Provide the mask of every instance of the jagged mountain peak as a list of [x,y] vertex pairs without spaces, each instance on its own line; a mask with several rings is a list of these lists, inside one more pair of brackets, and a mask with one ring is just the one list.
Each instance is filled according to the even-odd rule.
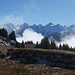
[[8,26],[12,26],[13,28],[14,24],[10,23],[8,23],[0,25],[1,27]]
[[55,25],[51,22],[46,25],[47,26],[53,26]]
[[42,26],[42,24],[38,24],[38,26]]
[[3,28],[5,28],[7,31],[9,35],[12,31],[16,31],[16,28],[14,24],[10,23],[8,23],[0,25],[0,29]]
[[21,24],[24,26],[30,26],[26,23]]
[[[25,30],[29,28],[33,29],[35,32],[40,33],[44,36],[48,37],[53,36],[51,37],[56,37],[57,34],[57,38],[59,35],[59,39],[62,34],[66,35],[70,33],[71,33],[75,34],[75,25],[74,24],[70,26],[66,27],[67,26],[63,26],[59,24],[54,25],[54,24],[50,22],[51,23],[49,23],[46,25],[45,26],[41,24],[37,25],[36,24],[30,25],[26,23],[25,23],[21,25],[15,25],[11,23],[7,23],[2,25],[0,25],[0,28],[5,28],[8,32],[9,33],[10,33],[14,30],[17,36],[18,35],[22,35]],[[61,33],[61,34],[60,35],[60,33]]]

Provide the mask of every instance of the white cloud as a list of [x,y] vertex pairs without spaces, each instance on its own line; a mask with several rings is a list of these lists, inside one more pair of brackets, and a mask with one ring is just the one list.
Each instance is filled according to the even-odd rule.
[[57,43],[60,44],[60,43],[63,44],[67,44],[71,47],[75,47],[75,35],[70,35],[72,36],[68,36],[62,39],[63,40],[59,43]]
[[27,41],[33,41],[35,43],[38,41],[40,43],[42,38],[45,37],[41,34],[36,32],[31,29],[26,29],[23,33],[23,37],[18,37],[17,40],[18,42],[22,42],[22,40]]
[[11,23],[16,24],[20,24],[24,23],[24,21],[23,17],[12,15],[8,15],[0,17],[0,24]]

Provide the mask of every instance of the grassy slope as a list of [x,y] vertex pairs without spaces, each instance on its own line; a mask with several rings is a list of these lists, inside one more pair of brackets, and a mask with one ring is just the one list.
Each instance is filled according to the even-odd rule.
[[8,49],[14,48],[12,46],[0,45],[0,50],[2,53],[6,53]]
[[[0,75],[75,75],[75,70],[71,70],[58,68],[54,68],[52,67],[46,66],[43,64],[21,64],[17,62],[12,61],[4,59],[1,60],[0,58]],[[63,53],[68,54],[66,53],[71,54],[75,54],[75,52],[72,52],[60,50],[48,50],[44,49],[46,50],[42,49],[33,49],[36,50],[46,51],[53,52],[61,53],[59,52]],[[8,51],[6,50],[13,47],[1,46],[0,45],[0,50],[4,53],[5,53]],[[29,50],[31,49],[27,49],[25,50]]]
[[46,66],[43,64],[44,65],[40,64],[34,64],[36,65],[32,64],[21,64],[17,62],[11,61],[7,61],[3,59],[4,60],[0,60],[0,75],[75,75],[75,70],[71,70],[58,68],[54,68]]

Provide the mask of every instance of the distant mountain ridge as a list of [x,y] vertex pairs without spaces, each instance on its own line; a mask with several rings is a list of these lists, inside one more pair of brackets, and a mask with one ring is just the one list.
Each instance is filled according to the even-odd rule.
[[48,22],[48,24],[44,26],[40,24],[39,25],[33,24],[35,25],[30,25],[26,23],[25,23],[21,25],[15,25],[11,23],[7,23],[7,24],[0,25],[0,28],[5,28],[8,32],[9,33],[13,31],[15,31],[17,37],[20,36],[22,36],[23,32],[27,29],[30,28],[35,31],[35,32],[40,33],[44,36],[49,38],[52,39],[59,41],[62,39],[60,38],[73,34],[75,34],[75,25],[72,25],[68,27],[60,25],[61,24],[54,25],[54,24],[50,22],[49,24]]

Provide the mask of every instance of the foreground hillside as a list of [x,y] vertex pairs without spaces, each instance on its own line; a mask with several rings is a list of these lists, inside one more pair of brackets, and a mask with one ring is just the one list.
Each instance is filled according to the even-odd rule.
[[3,75],[75,75],[75,52],[66,51],[62,50],[56,50],[40,49],[30,49],[18,48],[20,49],[11,47],[4,46],[2,47],[1,45],[0,49],[2,48],[1,52],[5,54],[5,57],[4,58],[0,58],[0,74]]
[[44,64],[20,64],[20,63],[8,60],[8,61],[4,59],[2,60],[0,60],[0,75],[75,75],[75,70],[64,69],[60,68],[54,67],[45,66]]
[[12,49],[9,49],[6,55],[6,57],[10,59],[11,60],[17,61],[21,63],[28,64],[45,64],[49,66],[58,67],[70,69],[75,69],[75,52],[64,51],[60,50],[51,50],[37,49],[28,49],[30,50],[26,49],[14,49],[16,50]]

